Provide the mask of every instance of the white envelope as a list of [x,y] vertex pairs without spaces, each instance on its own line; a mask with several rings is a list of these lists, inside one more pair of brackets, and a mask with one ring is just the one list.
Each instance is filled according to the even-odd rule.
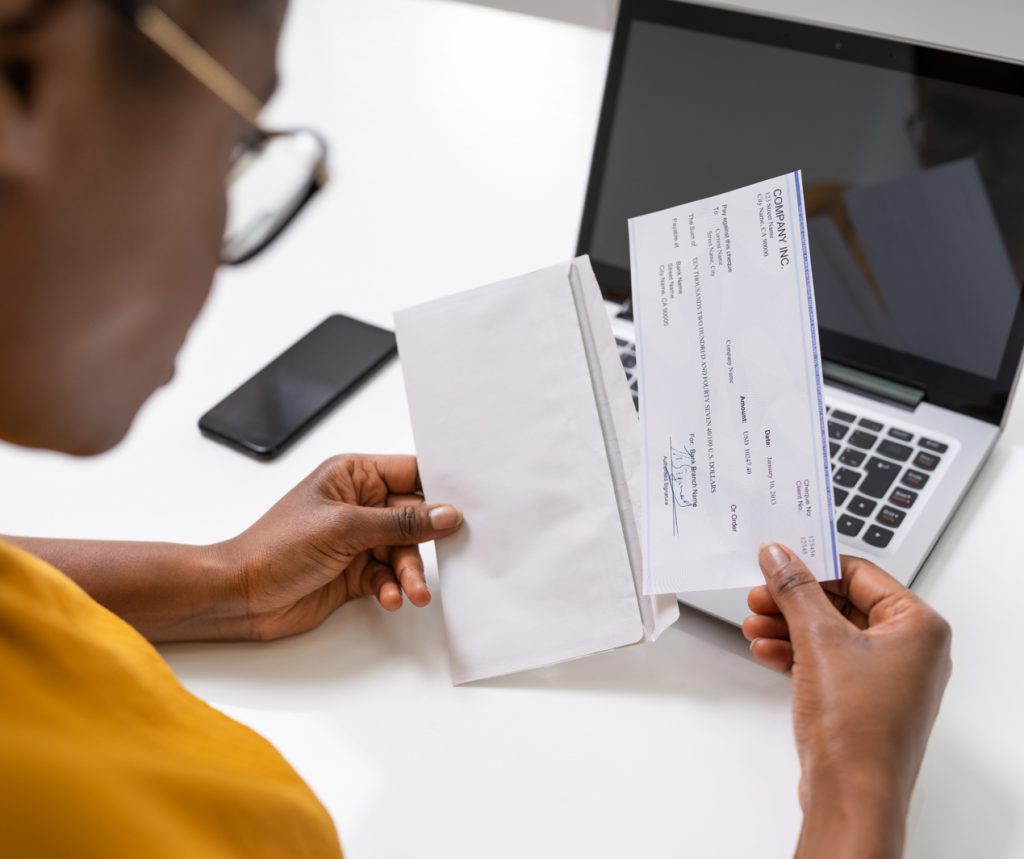
[[639,529],[643,460],[639,426],[598,286],[586,257],[575,261],[402,311],[396,315],[396,330],[425,494],[430,501],[456,503],[466,515],[461,532],[437,544],[440,584],[455,684],[531,669],[653,639],[679,616],[675,598],[643,596]]

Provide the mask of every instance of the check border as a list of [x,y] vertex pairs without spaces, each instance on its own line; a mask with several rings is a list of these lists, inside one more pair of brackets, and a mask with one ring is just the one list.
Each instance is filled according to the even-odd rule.
[[[828,533],[831,540],[833,579],[839,580],[841,575],[834,517],[834,503],[827,438],[822,369],[813,285],[809,256],[809,244],[806,227],[802,181],[802,171],[797,170],[790,174],[793,180],[799,218],[801,243],[801,258],[803,266],[803,277],[807,303],[810,337],[810,348],[817,391],[818,415],[818,431],[821,442],[821,451],[823,459],[826,496],[828,504]],[[805,348],[807,336],[808,326],[804,326]],[[824,530],[824,523],[819,512],[820,527]]]

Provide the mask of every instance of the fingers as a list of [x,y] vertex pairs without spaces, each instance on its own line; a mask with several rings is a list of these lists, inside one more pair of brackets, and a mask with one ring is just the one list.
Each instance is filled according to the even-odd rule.
[[389,566],[367,556],[357,560],[351,571],[338,576],[314,595],[322,598],[324,606],[323,614],[317,622],[346,603],[353,599],[369,596],[375,597],[383,608],[389,611],[397,611],[402,605],[402,594],[393,571]]
[[392,456],[378,456],[364,457],[373,465],[391,493],[402,494],[418,493],[422,490],[416,457],[409,455],[394,455]]
[[[866,615],[855,607],[849,600],[847,594],[847,582],[844,578],[836,581],[821,582],[821,587],[838,612],[858,628],[863,630],[868,625]],[[778,608],[766,584],[752,589],[748,596],[748,607],[757,614],[766,615],[776,615],[780,613]]]
[[835,619],[839,616],[819,584],[804,564],[783,546],[775,543],[762,544],[759,554],[759,561],[771,597],[788,624],[792,639],[796,641],[811,624],[825,620]]
[[401,608],[403,601],[401,591],[391,568],[374,560],[369,560],[363,573],[365,583],[363,589],[366,594],[375,596],[382,607],[389,611],[396,611]]
[[901,597],[916,598],[901,584],[875,565],[863,559],[843,556],[841,560],[844,581],[847,597],[858,612],[865,616],[869,625],[874,625],[891,617],[892,612]]
[[863,630],[868,626],[867,617],[852,604],[845,592],[845,581],[841,579],[836,581],[822,582],[822,589],[837,611],[858,629]]
[[380,547],[401,547],[426,542],[448,536],[456,531],[462,524],[462,513],[451,505],[421,505],[399,505],[385,508],[344,505],[339,507],[339,526],[342,538],[355,553]]
[[376,499],[382,499],[390,493],[410,494],[421,493],[422,489],[416,457],[409,455],[381,456],[377,455],[345,454],[332,457],[324,461],[310,477],[321,493],[333,500],[348,503],[379,503]]
[[[847,582],[844,578],[836,581],[821,582],[821,587],[838,612],[843,615],[856,626],[861,629],[867,627],[867,617],[850,602],[847,595]],[[748,595],[748,606],[754,613],[764,615],[776,615],[780,613],[779,609],[775,602],[767,585],[762,585],[752,589]]]
[[[424,568],[420,553],[416,545],[390,548],[385,557],[395,572],[399,583],[405,593],[416,607],[424,607],[430,603],[431,595],[425,580]],[[393,507],[420,507],[424,503],[422,497],[415,495],[390,495],[386,506]]]
[[767,585],[762,585],[752,589],[748,595],[748,606],[750,610],[758,614],[780,614],[779,609],[771,595]]
[[786,673],[793,667],[793,645],[787,641],[769,638],[758,638],[751,642],[750,650],[755,659],[763,666],[781,673]]
[[390,560],[392,568],[402,589],[416,608],[426,607],[431,601],[431,594],[425,580],[423,563],[418,548],[414,546],[392,548]]
[[759,638],[788,639],[789,635],[788,625],[784,617],[778,614],[768,615],[757,614],[746,617],[742,624],[742,631],[746,639],[751,642]]

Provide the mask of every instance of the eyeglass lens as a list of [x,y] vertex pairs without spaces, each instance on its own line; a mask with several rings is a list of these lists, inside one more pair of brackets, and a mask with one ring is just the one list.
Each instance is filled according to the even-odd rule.
[[324,143],[312,132],[298,131],[268,135],[256,147],[246,150],[236,161],[228,178],[228,218],[222,249],[222,260],[229,264],[245,260],[261,250],[286,226],[322,182],[321,171],[325,155]]

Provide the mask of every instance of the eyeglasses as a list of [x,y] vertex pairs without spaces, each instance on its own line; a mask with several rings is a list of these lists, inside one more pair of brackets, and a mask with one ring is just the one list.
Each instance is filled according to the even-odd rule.
[[222,264],[237,265],[250,260],[266,248],[285,230],[328,179],[326,143],[312,130],[270,131],[260,126],[259,115],[265,105],[161,9],[143,0],[110,0],[116,8],[149,40],[249,124],[254,131],[250,138],[235,150],[227,179],[228,218],[221,253]]

